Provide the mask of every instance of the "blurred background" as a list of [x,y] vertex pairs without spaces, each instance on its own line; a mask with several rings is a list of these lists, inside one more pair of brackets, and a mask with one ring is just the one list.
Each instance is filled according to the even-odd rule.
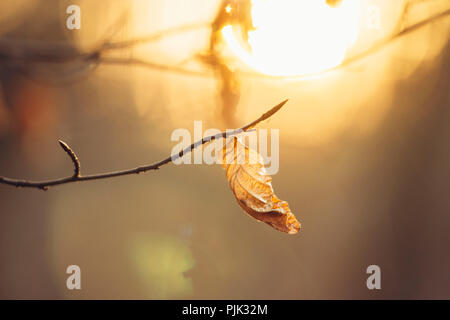
[[[276,195],[287,202],[302,225],[300,233],[290,237],[250,218],[237,204],[220,165],[168,165],[155,172],[112,179],[63,185],[46,192],[0,185],[0,298],[9,299],[410,299],[450,299],[450,89],[449,14],[387,42],[392,35],[449,9],[448,1],[433,0],[423,1],[351,0],[323,1],[334,10],[357,3],[352,31],[339,58],[327,40],[341,20],[322,20],[319,9],[311,32],[321,30],[314,43],[323,42],[322,52],[310,52],[309,57],[336,57],[336,64],[370,51],[352,63],[304,78],[300,71],[283,77],[286,67],[276,63],[293,57],[282,52],[308,47],[310,39],[290,25],[278,29],[280,41],[274,47],[278,48],[252,66],[240,49],[221,38],[224,12],[230,14],[235,8],[220,0],[106,0],[102,1],[24,0],[0,3],[0,176],[37,180],[57,178],[72,173],[72,166],[56,141],[60,139],[68,143],[80,157],[82,173],[87,174],[123,169],[160,160],[168,155],[175,144],[169,138],[175,128],[193,129],[193,120],[202,120],[205,128],[230,128],[248,123],[282,100],[291,99],[284,109],[260,127],[280,129],[280,171],[272,177]],[[66,267],[73,264],[81,267],[82,290],[66,289]],[[366,268],[373,264],[381,266],[381,290],[366,289]],[[67,7],[73,3],[81,7],[81,30],[66,29]],[[160,38],[107,52],[105,43],[117,43],[158,33]],[[58,57],[93,53],[93,60],[71,60],[55,63]],[[380,9],[379,27],[366,23],[375,8]],[[250,34],[255,26],[240,24],[233,34]],[[170,35],[158,32],[189,25]],[[293,20],[311,15],[306,8]],[[258,19],[259,26],[277,16]],[[385,45],[376,50],[369,49],[387,41]]]

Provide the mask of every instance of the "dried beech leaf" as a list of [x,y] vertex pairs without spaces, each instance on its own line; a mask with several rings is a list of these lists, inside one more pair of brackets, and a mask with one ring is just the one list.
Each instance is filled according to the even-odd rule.
[[226,176],[232,190],[239,204],[249,215],[258,220],[263,221],[277,230],[291,234],[296,234],[300,228],[300,224],[290,210],[288,203],[277,198],[273,190],[271,182],[272,178],[267,174],[264,166],[262,157],[255,151],[244,145],[238,138],[234,137],[229,139],[219,156],[226,171]]

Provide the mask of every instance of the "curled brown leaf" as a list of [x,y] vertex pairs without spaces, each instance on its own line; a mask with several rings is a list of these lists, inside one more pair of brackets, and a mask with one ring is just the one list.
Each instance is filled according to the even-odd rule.
[[301,226],[290,209],[287,202],[279,199],[274,193],[273,188],[271,183],[272,179],[266,172],[261,155],[254,150],[249,148],[245,145],[236,137],[229,138],[229,139],[220,155],[222,164],[226,171],[226,176],[232,190],[239,204],[249,215],[258,220],[264,222],[277,230],[291,234],[297,234]]

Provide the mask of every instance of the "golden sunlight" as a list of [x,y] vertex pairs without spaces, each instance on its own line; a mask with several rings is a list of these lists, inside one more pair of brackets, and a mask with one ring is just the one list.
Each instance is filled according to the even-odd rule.
[[279,76],[286,76],[310,74],[326,70],[338,66],[344,59],[348,47],[355,41],[358,34],[359,14],[359,0],[342,0],[333,5],[325,0],[252,0],[251,14],[253,22],[254,30],[248,31],[248,44],[243,43],[238,36],[238,26],[227,25],[222,30],[222,34],[225,41],[232,53],[254,70],[265,74]]

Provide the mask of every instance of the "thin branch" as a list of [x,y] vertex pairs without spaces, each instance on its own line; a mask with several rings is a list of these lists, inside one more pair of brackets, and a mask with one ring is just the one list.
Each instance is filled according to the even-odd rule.
[[238,129],[230,131],[226,131],[213,135],[204,138],[195,142],[178,153],[170,156],[162,160],[155,163],[125,170],[83,176],[80,172],[80,163],[75,153],[66,143],[59,141],[60,145],[69,156],[74,166],[74,174],[70,176],[53,180],[41,181],[34,181],[20,180],[3,177],[0,177],[0,184],[5,184],[17,187],[24,187],[35,188],[43,190],[47,190],[49,187],[68,183],[92,180],[98,180],[127,175],[143,173],[152,170],[157,170],[162,166],[172,162],[191,152],[199,146],[220,138],[227,138],[245,132],[254,127],[261,122],[268,119],[281,109],[286,104],[288,100],[285,100],[268,111],[252,122]]
[[63,149],[68,155],[72,161],[74,165],[74,173],[73,177],[80,177],[80,164],[79,160],[77,156],[69,146],[64,142],[60,140],[58,142]]
[[182,74],[189,76],[206,77],[210,76],[210,74],[206,72],[202,71],[191,70],[184,68],[172,65],[167,65],[151,62],[153,61],[147,61],[136,58],[131,58],[109,57],[102,57],[97,61],[102,64],[115,65],[134,65],[151,69],[156,70],[171,72],[175,73]]

